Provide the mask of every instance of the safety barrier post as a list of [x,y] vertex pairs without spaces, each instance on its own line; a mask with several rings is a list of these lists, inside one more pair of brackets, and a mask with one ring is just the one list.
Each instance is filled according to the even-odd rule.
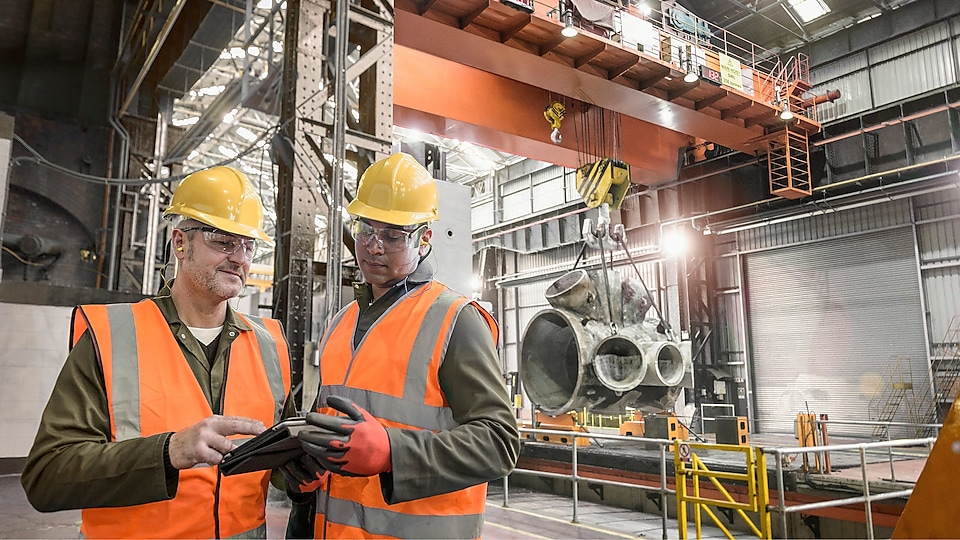
[[660,444],[661,462],[661,479],[660,494],[662,521],[662,540],[668,540],[667,530],[668,526],[668,506],[667,495],[666,450],[667,446],[663,444]]
[[[748,526],[755,536],[766,539],[772,538],[771,521],[769,513],[769,491],[763,454],[752,447],[674,441],[674,455],[679,531],[681,540],[687,539],[687,504],[694,504],[694,520],[697,539],[701,538],[704,512],[728,538],[734,538],[712,507],[734,510]],[[697,454],[693,452],[693,448],[705,450],[743,453],[745,460],[745,473],[718,471],[711,471]],[[719,480],[746,483],[746,503],[734,496]],[[712,498],[701,492],[700,479],[708,480],[721,497]],[[759,527],[747,513],[756,512],[759,517]],[[688,477],[692,482],[692,490],[687,487]]]
[[688,536],[687,525],[687,489],[686,468],[681,460],[679,450],[679,446],[675,440],[673,446],[675,473],[675,487],[677,499],[677,517],[680,540],[687,540]]
[[578,523],[578,467],[577,438],[578,436],[575,432],[571,441],[572,443],[572,458],[571,462],[572,466],[572,484],[573,510],[572,523]]

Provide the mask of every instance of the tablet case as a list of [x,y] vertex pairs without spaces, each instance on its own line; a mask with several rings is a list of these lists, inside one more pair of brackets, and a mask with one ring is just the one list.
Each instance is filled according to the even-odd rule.
[[286,462],[303,454],[303,450],[296,434],[307,425],[306,421],[302,416],[285,420],[273,426],[225,455],[220,465],[221,472],[225,475],[231,475],[263,470],[270,470],[278,468]]

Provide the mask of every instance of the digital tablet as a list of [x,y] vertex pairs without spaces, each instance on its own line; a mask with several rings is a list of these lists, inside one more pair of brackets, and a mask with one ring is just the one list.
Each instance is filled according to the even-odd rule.
[[301,417],[294,417],[280,422],[225,455],[220,465],[220,469],[224,475],[231,475],[263,470],[270,470],[278,468],[289,460],[299,457],[304,452],[297,436],[300,430],[307,426],[306,420]]

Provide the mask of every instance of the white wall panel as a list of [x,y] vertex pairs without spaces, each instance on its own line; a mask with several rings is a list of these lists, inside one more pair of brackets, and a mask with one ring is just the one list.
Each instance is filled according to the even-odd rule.
[[827,122],[848,116],[861,113],[870,110],[873,105],[873,97],[871,93],[869,71],[861,70],[828,81],[813,88],[812,93],[818,95],[833,90],[840,90],[841,98],[831,103],[824,103],[817,106],[819,122]]
[[947,189],[919,196],[913,200],[918,223],[917,229],[918,249],[923,277],[925,305],[928,316],[928,331],[933,351],[942,340],[956,317],[960,317],[960,189]]
[[872,109],[955,84],[960,78],[956,71],[960,54],[960,39],[950,35],[950,21],[945,21],[826,64],[817,65],[811,70],[812,94],[821,94],[829,90],[840,89],[842,96],[838,101],[818,105],[818,119],[822,122],[828,122],[868,111]]
[[528,190],[524,190],[504,196],[502,200],[502,221],[507,222],[532,215],[531,214],[530,194]]
[[951,263],[960,263],[960,215],[949,219],[919,224],[918,229],[918,236],[921,260],[922,264],[928,264],[939,265]]
[[941,22],[878,45],[870,50],[870,62],[876,64],[893,59],[950,39],[950,30],[947,22]]
[[949,43],[940,43],[874,66],[871,71],[872,89],[877,106],[895,102],[952,84],[957,81],[954,69],[954,64],[951,60],[951,48]]
[[539,183],[535,183],[532,188],[532,203],[534,212],[540,212],[555,207],[563,205],[565,202],[563,179],[557,175],[546,179]]
[[474,231],[481,230],[492,226],[496,223],[494,211],[494,201],[491,199],[486,201],[474,204],[471,208],[471,218],[472,226]]
[[843,77],[853,72],[864,70],[868,68],[867,56],[865,52],[860,52],[836,60],[826,64],[819,65],[811,69],[811,80],[814,84],[819,85],[829,81]]
[[2,398],[0,412],[0,458],[25,457],[32,445],[43,412],[68,351],[70,317],[72,308],[68,307],[28,305],[0,303],[0,338],[0,390]]
[[910,202],[904,199],[870,206],[851,209],[778,224],[737,233],[741,252],[800,243],[911,223]]
[[955,266],[943,268],[935,268],[924,272],[924,280],[926,308],[929,314],[929,328],[930,338],[933,343],[941,343],[953,321],[955,327],[958,321],[954,318],[960,318],[960,267]]

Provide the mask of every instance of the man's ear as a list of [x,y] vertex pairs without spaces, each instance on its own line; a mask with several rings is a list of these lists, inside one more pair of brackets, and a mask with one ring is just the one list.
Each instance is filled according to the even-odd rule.
[[175,252],[180,253],[184,252],[184,245],[186,242],[186,236],[184,232],[178,229],[174,229],[171,239],[171,244]]
[[430,240],[432,236],[432,229],[427,228],[421,235],[420,240],[420,246],[424,246],[428,245]]

